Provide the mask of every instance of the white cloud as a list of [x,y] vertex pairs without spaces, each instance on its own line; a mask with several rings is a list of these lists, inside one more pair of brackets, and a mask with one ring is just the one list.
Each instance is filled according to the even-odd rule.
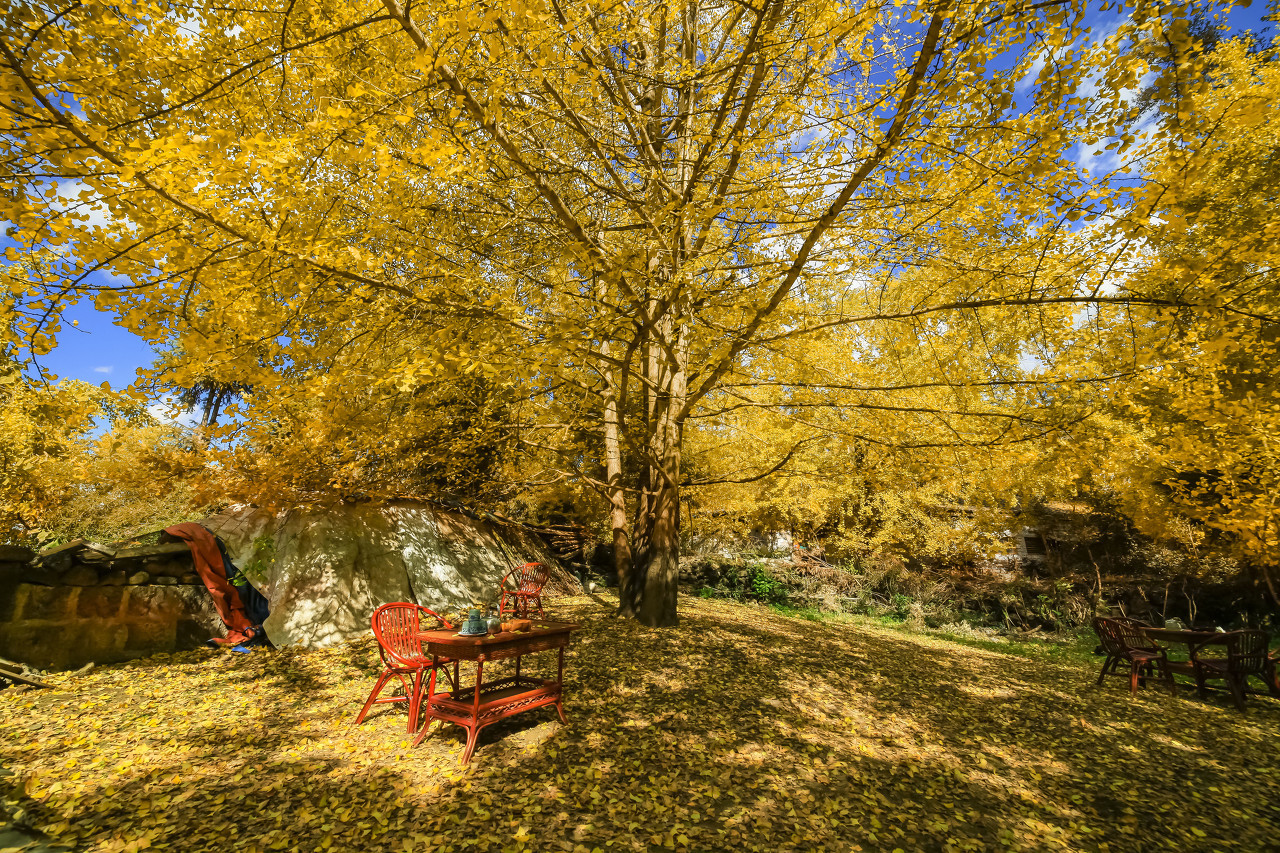
[[[118,223],[102,200],[92,188],[82,180],[57,183],[57,192],[58,200],[55,206],[64,211],[71,211],[88,217],[85,223],[90,227],[109,228]],[[133,226],[126,218],[125,223]]]
[[152,402],[147,408],[148,413],[162,423],[173,424],[188,428],[193,428],[198,425],[199,419],[192,410],[181,410],[170,400]]
[[112,365],[107,365],[105,366],[97,366],[92,369],[94,373],[104,374],[108,374],[112,373],[114,369]]

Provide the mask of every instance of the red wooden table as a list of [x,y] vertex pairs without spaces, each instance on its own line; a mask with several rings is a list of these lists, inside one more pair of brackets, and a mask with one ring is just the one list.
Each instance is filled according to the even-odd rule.
[[[437,666],[441,658],[476,661],[475,686],[435,693],[436,673],[433,667],[422,704],[426,715],[419,733],[414,742],[415,746],[425,738],[433,721],[452,722],[468,729],[467,744],[461,760],[466,764],[473,755],[480,729],[521,712],[554,704],[562,723],[566,721],[562,704],[564,650],[577,624],[537,620],[530,631],[518,633],[506,632],[476,637],[460,636],[453,628],[422,632],[417,635],[422,641],[424,653],[430,654]],[[555,681],[521,675],[521,660],[524,655],[552,649],[558,650],[558,670]],[[515,675],[488,683],[482,682],[485,661],[515,658]]]

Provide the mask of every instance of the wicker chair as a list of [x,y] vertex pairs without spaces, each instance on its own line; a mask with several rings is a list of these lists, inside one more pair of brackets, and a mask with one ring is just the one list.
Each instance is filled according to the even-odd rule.
[[541,563],[531,562],[513,569],[504,576],[500,583],[500,597],[499,606],[500,614],[505,617],[510,613],[520,618],[529,618],[532,614],[542,619],[544,616],[541,595],[549,576],[549,569]]
[[1176,688],[1168,662],[1166,651],[1142,633],[1141,626],[1128,620],[1123,621],[1099,617],[1093,619],[1093,625],[1107,656],[1097,681],[1100,686],[1107,675],[1124,675],[1118,670],[1122,662],[1128,662],[1131,694],[1136,694],[1138,686],[1145,683],[1145,678],[1153,675],[1153,670],[1158,669],[1160,678],[1172,695],[1176,695]]
[[[1254,676],[1262,680],[1274,696],[1280,689],[1276,682],[1275,660],[1269,655],[1269,635],[1261,630],[1241,630],[1228,633],[1218,638],[1191,647],[1191,659],[1194,667],[1198,693],[1202,698],[1206,695],[1205,682],[1210,679],[1224,679],[1237,708],[1243,713],[1248,677]],[[1226,658],[1204,656],[1202,652],[1207,649],[1225,644]]]
[[[420,639],[416,636],[417,632],[437,627],[453,628],[452,624],[427,608],[412,603],[396,602],[383,605],[374,612],[371,622],[384,669],[354,723],[356,726],[363,721],[371,707],[376,704],[407,702],[409,717],[407,729],[410,734],[417,729],[424,682],[427,676],[437,664],[454,664],[452,673],[446,668],[442,670],[456,691],[458,682],[458,665],[456,661],[442,658],[435,662],[423,653]],[[398,679],[402,688],[402,694],[378,698],[381,691],[393,678]]]

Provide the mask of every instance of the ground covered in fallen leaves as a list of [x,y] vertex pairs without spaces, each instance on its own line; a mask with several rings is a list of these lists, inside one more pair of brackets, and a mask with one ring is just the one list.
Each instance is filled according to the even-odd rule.
[[[916,850],[1263,851],[1280,844],[1280,701],[1258,697],[1242,716],[1221,693],[1200,701],[1186,688],[1175,698],[1150,687],[1131,700],[1119,679],[1096,688],[1096,660],[964,644],[857,621],[815,622],[741,604],[684,598],[678,629],[653,630],[609,617],[613,601],[595,596],[557,602],[547,616],[582,622],[566,661],[566,727],[550,708],[533,711],[484,730],[474,762],[458,765],[465,738],[455,726],[411,749],[403,712],[384,706],[358,727],[350,726],[379,669],[372,638],[325,651],[192,652],[107,667],[76,678],[56,678],[54,691],[0,691],[0,760],[11,773],[1,779],[25,821],[63,843],[88,851],[398,851]],[[555,653],[542,653],[532,667],[554,673]]]

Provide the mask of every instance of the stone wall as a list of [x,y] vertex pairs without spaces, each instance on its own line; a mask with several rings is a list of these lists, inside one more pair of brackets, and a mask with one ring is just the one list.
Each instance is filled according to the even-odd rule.
[[0,656],[43,670],[75,669],[85,664],[118,662],[157,653],[197,647],[211,637],[226,633],[206,589],[194,573],[186,544],[168,544],[117,550],[92,543],[76,542],[38,553],[0,545]]
[[139,584],[133,585],[57,586],[19,583],[0,586],[0,655],[45,670],[74,669],[92,661],[99,664],[123,661],[156,653],[196,647],[225,631],[204,586]]

